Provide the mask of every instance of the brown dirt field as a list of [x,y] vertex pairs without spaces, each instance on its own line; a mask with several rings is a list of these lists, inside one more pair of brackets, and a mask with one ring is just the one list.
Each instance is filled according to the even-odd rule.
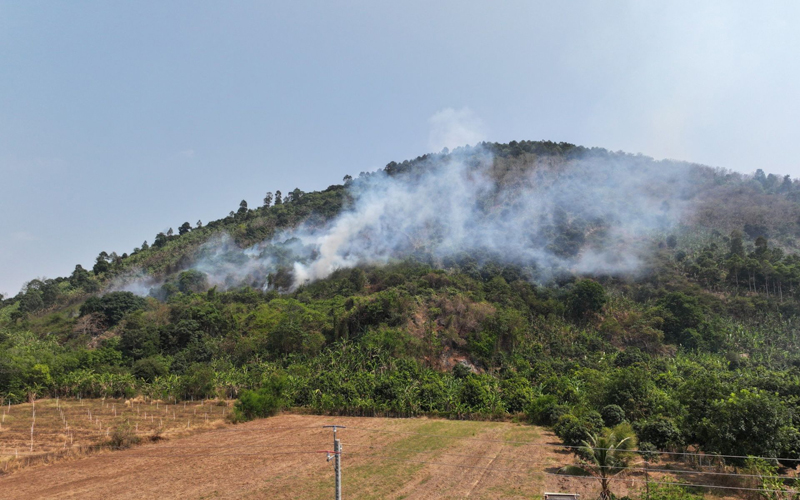
[[119,399],[97,399],[69,400],[41,399],[32,404],[4,405],[0,409],[0,473],[33,463],[53,460],[64,455],[79,455],[92,446],[108,442],[117,427],[130,426],[130,430],[140,438],[145,440],[157,434],[167,438],[221,425],[231,410],[225,401],[221,407],[215,401],[182,402],[177,404],[139,398],[129,400]]
[[[333,497],[333,466],[319,450],[332,449],[332,432],[321,425],[334,424],[348,426],[338,432],[343,448],[343,493],[345,498],[374,499],[541,498],[544,491],[578,492],[584,499],[596,498],[598,491],[596,481],[583,478],[567,478],[548,475],[574,459],[560,448],[540,445],[558,443],[554,435],[538,427],[502,422],[449,421],[421,418],[401,419],[330,417],[287,414],[121,451],[104,451],[83,459],[27,468],[0,478],[0,499],[80,498],[84,499],[127,498],[226,498],[325,499]],[[629,493],[636,475],[612,482],[612,491],[621,496]]]

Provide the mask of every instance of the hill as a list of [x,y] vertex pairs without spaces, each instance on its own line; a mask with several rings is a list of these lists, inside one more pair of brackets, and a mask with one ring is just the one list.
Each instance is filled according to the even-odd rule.
[[798,354],[800,185],[787,176],[738,174],[698,165],[565,144],[526,141],[461,148],[389,165],[319,192],[266,193],[264,206],[252,209],[245,201],[225,218],[202,225],[181,224],[178,234],[163,234],[129,254],[101,253],[91,271],[78,266],[69,278],[32,280],[19,295],[4,300],[0,309],[0,395],[9,402],[44,396],[125,397],[142,394],[157,398],[238,397],[256,388],[272,409],[287,406],[328,414],[380,416],[436,415],[457,418],[521,417],[552,428],[568,444],[576,444],[624,420],[631,422],[643,449],[692,450],[729,455],[734,465],[745,466],[744,455],[779,458],[781,466],[793,467],[800,458],[800,358]]

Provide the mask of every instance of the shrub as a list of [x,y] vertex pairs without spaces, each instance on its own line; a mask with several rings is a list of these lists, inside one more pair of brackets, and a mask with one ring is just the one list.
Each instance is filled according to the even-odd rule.
[[273,416],[286,406],[283,394],[287,387],[288,382],[285,376],[279,375],[273,375],[269,380],[265,386],[257,390],[244,390],[240,395],[234,406],[233,420],[237,422],[249,421],[258,418],[262,418]]
[[183,377],[183,392],[185,396],[189,396],[196,399],[200,399],[213,396],[215,388],[214,383],[214,378],[215,374],[213,369],[209,366],[197,363],[191,366]]
[[576,283],[567,299],[568,309],[571,316],[575,319],[581,319],[593,314],[599,313],[607,301],[606,293],[602,285],[594,281],[586,279]]
[[638,450],[643,459],[649,462],[657,462],[659,459],[658,448],[651,443],[644,441],[646,442],[640,442],[639,445]]
[[454,377],[459,379],[463,379],[467,377],[472,373],[472,369],[466,363],[460,362],[453,365],[452,372]]
[[528,380],[522,377],[516,377],[502,381],[501,385],[503,402],[506,409],[509,413],[518,413],[523,411],[529,406],[533,399],[533,390]]
[[567,414],[560,417],[553,427],[555,434],[568,446],[580,446],[591,437],[591,433],[587,424],[571,414]]
[[584,413],[580,415],[580,418],[591,432],[598,433],[601,431],[604,426],[604,421],[601,415],[596,411],[592,410]]
[[163,358],[159,356],[154,356],[142,359],[135,362],[132,369],[132,373],[135,377],[143,379],[148,382],[152,382],[156,377],[168,374],[169,370]]
[[93,313],[99,313],[104,317],[106,324],[110,327],[115,325],[128,313],[145,307],[146,303],[144,299],[135,295],[130,292],[111,292],[101,297],[91,297],[80,307],[80,315],[82,316]]
[[608,427],[613,427],[625,421],[625,413],[623,409],[619,406],[614,404],[604,406],[600,413],[602,417],[604,424]]
[[284,405],[284,401],[267,388],[263,388],[256,390],[244,390],[240,395],[234,407],[235,420],[240,422],[245,421],[272,416],[278,413]]
[[787,460],[781,461],[781,464],[787,467],[792,468],[796,467],[798,458],[800,460],[800,431],[793,427],[786,426],[779,429],[779,437],[782,447],[779,455]]
[[464,381],[461,392],[461,401],[473,411],[479,411],[484,410],[490,407],[490,399],[489,394],[491,389],[488,385],[481,377],[474,375],[469,375]]
[[122,424],[117,426],[111,434],[110,437],[110,445],[117,449],[123,449],[128,448],[140,442],[140,438],[136,434],[134,429],[127,420]]
[[568,408],[564,405],[558,404],[556,397],[552,395],[543,395],[534,399],[526,410],[527,417],[530,422],[539,425],[554,425],[560,417],[568,413]]
[[680,431],[671,420],[665,417],[656,417],[645,422],[638,427],[637,435],[640,441],[651,443],[659,449],[665,449],[671,445],[681,444],[682,438]]

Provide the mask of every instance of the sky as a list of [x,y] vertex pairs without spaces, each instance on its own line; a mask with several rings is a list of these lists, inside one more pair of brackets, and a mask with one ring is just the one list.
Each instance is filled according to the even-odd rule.
[[190,1],[54,2],[0,0],[0,293],[14,295],[29,279],[70,275],[76,263],[90,268],[99,251],[126,253],[171,227],[224,217],[244,199],[255,208],[267,191],[316,190],[341,182],[343,175],[379,169],[388,163],[476,141],[551,140],[689,161],[750,173],[757,169],[800,177],[795,141],[800,137],[800,29],[800,2],[509,1],[217,2]]

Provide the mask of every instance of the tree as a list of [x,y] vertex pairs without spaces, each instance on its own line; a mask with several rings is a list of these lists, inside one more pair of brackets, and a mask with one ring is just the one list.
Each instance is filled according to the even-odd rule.
[[237,212],[238,215],[242,215],[247,213],[248,211],[248,205],[246,201],[242,200],[239,205],[239,208]]
[[346,187],[348,185],[353,182],[351,181],[353,180],[352,176],[348,175],[345,175],[343,178],[343,182]]
[[789,420],[789,412],[786,406],[776,395],[756,389],[750,390],[742,389],[725,399],[713,401],[708,416],[701,421],[698,427],[698,439],[704,450],[721,454],[743,456],[777,457],[784,446],[780,439],[787,434],[781,430]]
[[91,297],[80,307],[80,316],[93,313],[98,313],[103,315],[108,326],[110,327],[117,324],[127,313],[144,308],[146,303],[144,299],[135,295],[130,292],[112,292],[100,297]]
[[298,188],[296,188],[290,193],[293,201],[298,201],[302,198],[305,193]]
[[767,183],[767,178],[763,170],[758,168],[754,176],[754,180],[758,181],[764,187]]
[[173,236],[174,232],[172,228],[170,227],[166,234],[169,237]]
[[582,473],[593,476],[599,480],[601,488],[600,499],[605,500],[611,500],[610,481],[624,471],[633,455],[632,450],[636,444],[633,436],[622,436],[611,430],[608,434],[601,436],[594,434],[587,440],[583,442],[583,447],[579,449],[580,466],[569,466],[562,469],[568,473],[573,472]]
[[101,252],[96,259],[96,262],[93,267],[93,271],[95,275],[103,274],[103,273],[107,272],[110,268],[108,261],[108,254],[105,252]]
[[631,366],[614,371],[608,379],[605,385],[605,393],[604,402],[608,405],[616,405],[622,408],[625,414],[632,420],[636,420],[648,415],[653,405],[653,398],[656,388],[648,369],[641,366]]
[[743,234],[740,230],[735,230],[731,232],[730,237],[729,253],[731,257],[734,256],[738,256],[741,258],[745,258],[745,250],[743,242]]
[[133,364],[132,373],[135,377],[143,379],[148,382],[152,382],[157,377],[167,375],[169,371],[164,359],[160,356],[153,356],[141,359],[140,359]]
[[179,235],[183,235],[191,231],[192,227],[191,226],[188,222],[184,222],[179,228]]
[[273,195],[271,192],[267,192],[263,200],[263,205],[265,208],[269,208],[272,204],[273,199]]
[[605,425],[609,427],[613,427],[620,424],[625,421],[626,416],[624,410],[619,406],[615,404],[611,404],[603,407],[600,413],[603,419]]
[[672,292],[663,297],[659,302],[659,313],[663,320],[663,330],[665,334],[665,339],[668,343],[685,345],[689,347],[696,347],[700,339],[697,331],[706,319],[696,297],[689,296],[681,292]]
[[780,187],[779,190],[780,193],[788,193],[792,191],[792,181],[790,175],[785,175],[782,182]]
[[70,285],[74,288],[83,288],[87,284],[90,279],[89,272],[84,269],[79,263],[75,268],[69,279]]
[[145,240],[142,245],[141,248],[142,251],[148,250],[149,248],[148,242]]
[[43,281],[40,290],[42,294],[42,298],[44,307],[49,307],[54,305],[60,294],[60,291],[58,285],[55,280],[48,279]]
[[[166,235],[162,232],[161,232],[156,235],[153,245],[154,248],[158,248],[162,247],[166,244],[168,240]],[[144,246],[143,249],[145,249]]]
[[768,253],[768,242],[767,238],[763,236],[758,236],[755,241],[755,256],[759,259],[763,259],[767,257]]
[[275,205],[280,205],[283,203],[282,199],[282,195],[281,191],[277,190],[276,189],[275,196]]
[[672,420],[666,417],[660,416],[646,421],[638,427],[637,434],[640,442],[648,442],[654,445],[660,450],[664,450],[671,446],[680,445],[682,441],[681,433]]
[[205,291],[208,287],[207,277],[203,272],[192,269],[179,273],[178,282],[178,289],[183,293],[199,293]]
[[200,229],[203,225],[201,220],[198,220],[196,224],[196,228]]
[[573,318],[578,319],[582,319],[592,314],[595,314],[601,311],[607,300],[605,290],[602,285],[592,280],[580,280],[573,288],[568,298],[568,309]]
[[361,268],[356,267],[351,270],[348,279],[353,288],[355,293],[360,293],[363,289],[367,281],[366,279],[366,275]]
[[29,289],[22,297],[20,301],[19,310],[24,313],[34,312],[43,308],[45,304],[42,297],[42,292],[37,289]]

